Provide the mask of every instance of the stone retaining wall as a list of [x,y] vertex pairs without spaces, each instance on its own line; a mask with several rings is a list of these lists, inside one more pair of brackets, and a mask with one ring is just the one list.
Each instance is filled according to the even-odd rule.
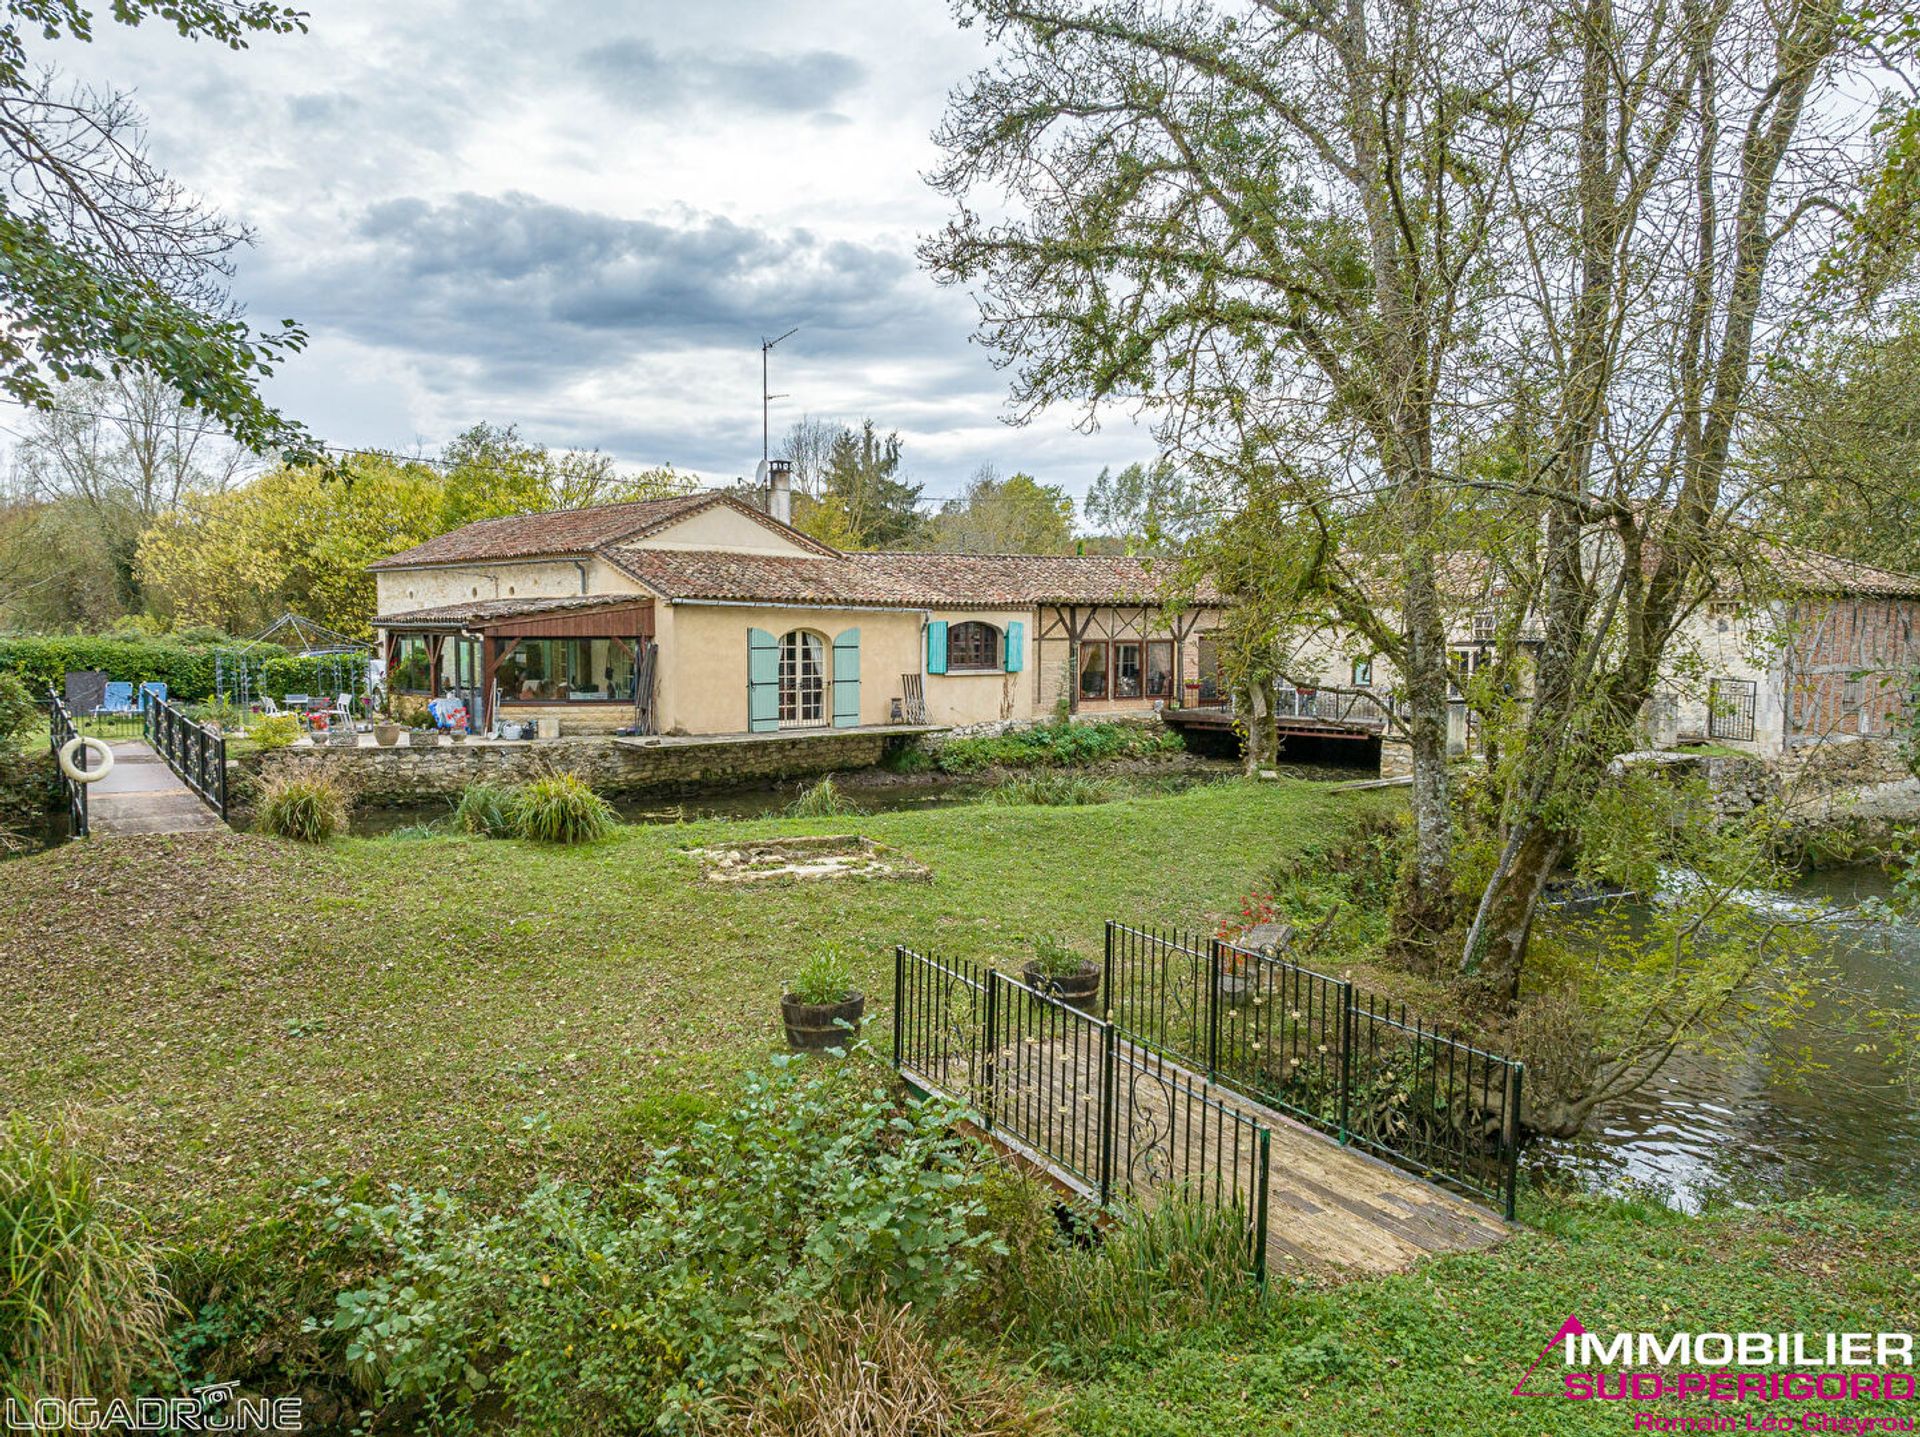
[[616,795],[705,791],[877,765],[896,736],[878,732],[636,744],[593,735],[514,743],[475,740],[426,748],[292,748],[246,755],[237,762],[243,774],[309,769],[321,763],[345,771],[357,784],[360,803],[399,806],[436,798],[451,798],[475,780],[513,782],[556,770],[573,771],[602,794]]

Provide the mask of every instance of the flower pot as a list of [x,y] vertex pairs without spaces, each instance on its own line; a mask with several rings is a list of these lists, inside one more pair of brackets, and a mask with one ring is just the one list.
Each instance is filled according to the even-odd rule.
[[1083,1012],[1093,1013],[1102,973],[1100,965],[1084,960],[1077,972],[1064,975],[1048,975],[1041,972],[1037,963],[1027,963],[1023,970],[1023,981],[1032,991],[1054,998]]
[[373,732],[377,745],[381,747],[392,747],[396,745],[403,730],[399,724],[382,722],[373,725]]
[[797,1051],[813,1051],[848,1047],[857,1037],[864,1009],[864,995],[856,991],[839,1003],[810,1004],[789,993],[781,998],[781,1014],[789,1047]]
[[409,732],[409,744],[412,747],[430,748],[439,746],[440,734],[434,729],[416,729]]

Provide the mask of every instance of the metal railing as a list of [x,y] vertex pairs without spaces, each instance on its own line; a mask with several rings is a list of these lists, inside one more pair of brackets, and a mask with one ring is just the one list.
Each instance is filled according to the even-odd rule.
[[915,1087],[966,1103],[988,1136],[1043,1165],[1104,1209],[1118,1200],[1143,1201],[1176,1192],[1214,1208],[1236,1210],[1247,1234],[1250,1264],[1257,1279],[1265,1279],[1270,1134],[1261,1123],[1198,1088],[1164,1058],[1126,1037],[1115,1023],[1090,1015],[988,967],[935,959],[899,946],[895,949],[894,1065]]
[[1509,1221],[1516,1205],[1523,1067],[1513,1060],[1464,1043],[1342,979],[1245,947],[1200,935],[1108,922],[1102,985],[1109,1018],[1148,1047],[1204,1072],[1207,1079],[1420,1174],[1497,1205]]
[[[66,805],[69,835],[74,838],[87,837],[89,832],[87,784],[70,779],[58,765],[58,756],[61,749],[79,734],[79,728],[65,700],[57,693],[49,691],[49,742]],[[88,750],[83,746],[75,750],[73,762],[82,771],[86,770]]]
[[225,821],[229,817],[226,747],[224,734],[188,718],[176,705],[151,694],[142,693],[145,740],[184,783]]
[[1384,695],[1350,690],[1335,691],[1306,689],[1283,686],[1277,688],[1274,697],[1276,718],[1310,719],[1361,727],[1386,729],[1390,721],[1390,699]]

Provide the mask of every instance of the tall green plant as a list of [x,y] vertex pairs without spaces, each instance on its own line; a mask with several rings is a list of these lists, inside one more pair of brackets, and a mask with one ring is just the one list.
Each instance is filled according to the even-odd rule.
[[596,842],[610,835],[618,823],[612,806],[575,773],[561,772],[534,779],[521,788],[515,804],[517,833],[520,837],[539,842],[570,845]]

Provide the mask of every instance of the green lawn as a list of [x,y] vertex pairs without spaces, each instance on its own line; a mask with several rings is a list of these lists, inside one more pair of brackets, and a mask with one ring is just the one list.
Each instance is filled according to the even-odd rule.
[[[1062,933],[1096,956],[1105,917],[1209,925],[1277,862],[1337,839],[1354,819],[1395,805],[1394,796],[1334,794],[1314,785],[1233,783],[1168,796],[1060,810],[979,805],[873,817],[629,827],[605,845],[565,851],[506,841],[362,839],[311,849],[251,836],[82,843],[6,865],[0,930],[17,936],[0,958],[0,1107],[79,1108],[81,1125],[153,1204],[178,1211],[321,1174],[366,1174],[428,1185],[480,1177],[512,1185],[629,1135],[644,1137],[726,1090],[735,1074],[779,1043],[776,1007],[783,979],[813,944],[828,938],[853,944],[881,1044],[888,1034],[892,944],[1015,961],[1019,934]],[[865,879],[753,888],[706,885],[686,848],[750,834],[858,831],[899,847],[934,871],[931,884]]]
[[[1911,1331],[1920,1326],[1920,1224],[1910,1214],[1833,1201],[1692,1219],[1658,1209],[1579,1201],[1533,1207],[1522,1216],[1544,1224],[1488,1253],[1426,1262],[1410,1273],[1315,1293],[1277,1292],[1261,1317],[1240,1332],[1182,1332],[1113,1359],[1098,1377],[1047,1394],[1064,1404],[1064,1426],[1087,1437],[1201,1437],[1205,1434],[1374,1433],[1473,1434],[1477,1437],[1628,1433],[1636,1412],[1754,1421],[1807,1411],[1823,1416],[1911,1418],[1912,1402],[1645,1403],[1511,1396],[1522,1375],[1571,1313],[1592,1331],[1804,1331],[1816,1347],[1825,1331]],[[1541,1365],[1533,1390],[1556,1391],[1561,1367],[1557,1352]]]

